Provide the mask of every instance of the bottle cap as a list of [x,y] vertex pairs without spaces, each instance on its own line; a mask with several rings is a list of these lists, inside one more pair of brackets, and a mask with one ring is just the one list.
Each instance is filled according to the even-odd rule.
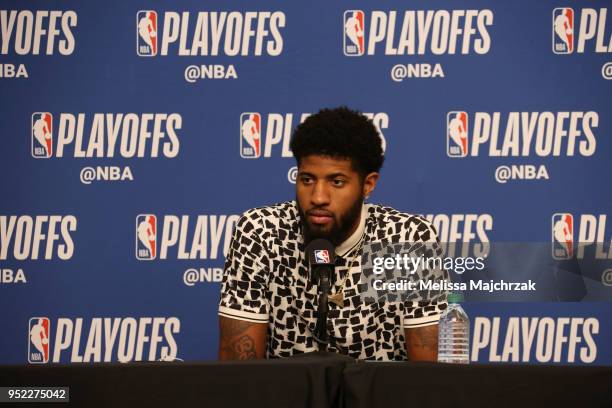
[[452,292],[451,291],[448,295],[448,303],[459,303],[463,301],[464,301],[464,297],[462,293]]

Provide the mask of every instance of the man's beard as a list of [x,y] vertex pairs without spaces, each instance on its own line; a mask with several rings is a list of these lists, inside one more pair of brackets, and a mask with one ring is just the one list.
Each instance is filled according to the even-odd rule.
[[[350,233],[356,222],[358,222],[363,204],[363,195],[353,203],[346,213],[339,216],[334,213],[331,229],[327,231],[316,225],[312,225],[308,220],[307,215],[301,207],[296,197],[298,210],[301,218],[304,234],[305,243],[307,244],[313,240],[318,238],[329,240],[333,245],[337,246],[348,238]],[[323,208],[314,207],[309,210],[318,210]]]

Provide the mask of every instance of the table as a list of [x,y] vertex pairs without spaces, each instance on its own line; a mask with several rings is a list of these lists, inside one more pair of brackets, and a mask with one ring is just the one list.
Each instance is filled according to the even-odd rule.
[[[239,362],[168,363],[162,362],[119,364],[21,366],[0,366],[0,386],[69,386],[71,406],[139,407],[143,406],[260,407],[383,407],[388,408],[442,406],[506,406],[519,407],[536,404],[542,406],[612,406],[612,367],[542,366],[510,365],[476,365],[462,366],[446,364],[408,362],[357,362],[347,357],[316,353],[288,359]],[[65,404],[45,404],[44,406],[68,406]]]
[[408,363],[375,363],[362,362],[347,366],[343,373],[343,396],[346,407],[382,408],[399,407],[505,407],[522,408],[528,406],[551,407],[576,407],[599,406],[612,407],[612,367],[560,366],[551,366],[499,364],[492,365],[478,364],[466,366],[461,365],[412,362]]

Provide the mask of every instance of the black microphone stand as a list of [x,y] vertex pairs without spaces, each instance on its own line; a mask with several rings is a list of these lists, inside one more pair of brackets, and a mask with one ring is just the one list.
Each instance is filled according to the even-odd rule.
[[327,322],[329,309],[328,300],[328,296],[330,291],[332,275],[334,270],[334,260],[335,248],[330,242],[324,239],[315,239],[307,245],[306,250],[312,283],[316,283],[318,291],[318,296],[317,319],[313,336],[319,347],[319,351],[327,352],[329,344],[329,338],[327,330]]
[[327,351],[328,344],[327,321],[329,308],[328,305],[328,296],[330,288],[330,267],[326,265],[327,266],[321,266],[317,268],[318,282],[319,293],[318,302],[318,313],[314,336],[315,340],[319,343],[320,350]]

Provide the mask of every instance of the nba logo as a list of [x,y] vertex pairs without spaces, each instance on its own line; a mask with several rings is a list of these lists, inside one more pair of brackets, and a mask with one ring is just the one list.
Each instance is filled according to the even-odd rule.
[[35,158],[47,158],[51,157],[53,147],[52,130],[53,123],[52,114],[47,112],[37,112],[32,114],[31,122],[32,128],[31,154]]
[[37,364],[48,363],[49,359],[49,344],[50,322],[48,318],[44,317],[34,317],[29,319],[28,342],[28,362],[30,363]]
[[464,111],[452,111],[447,113],[447,155],[450,157],[466,157],[468,149],[468,114]]
[[240,135],[241,133],[240,142],[240,154],[242,158],[259,158],[261,154],[261,115],[258,113],[242,113],[240,119]]
[[137,55],[142,56],[153,56],[157,55],[157,47],[158,43],[157,30],[157,15],[156,11],[150,10],[146,10],[137,12],[137,18],[136,22],[137,26]]
[[330,262],[330,258],[328,250],[316,250],[314,251],[315,259],[316,263],[327,264],[331,263]]
[[149,214],[139,214],[136,219],[136,258],[139,260],[154,260],[156,257],[156,242],[157,220],[155,215]]
[[570,54],[573,52],[574,44],[574,12],[572,8],[555,8],[553,11],[553,34],[552,32],[553,42],[552,46],[554,54]]
[[364,55],[365,46],[364,29],[364,12],[360,10],[348,10],[344,12],[344,28],[343,43],[344,55],[349,56],[360,56]]
[[573,257],[573,239],[574,223],[573,216],[568,213],[555,213],[552,218],[552,254],[553,258],[558,260],[569,259]]

